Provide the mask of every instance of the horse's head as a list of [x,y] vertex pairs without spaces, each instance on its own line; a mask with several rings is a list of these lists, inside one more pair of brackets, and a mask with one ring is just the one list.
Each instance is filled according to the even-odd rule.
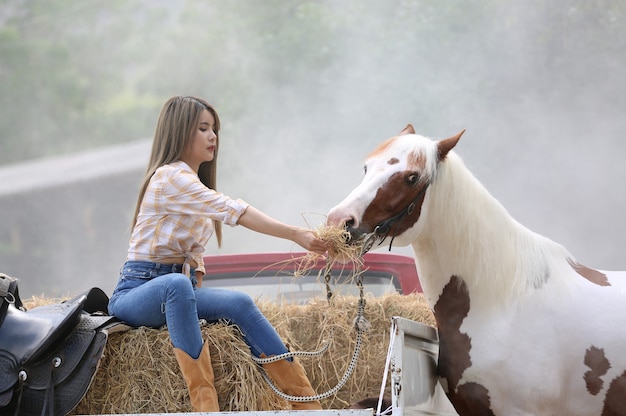
[[353,243],[367,236],[370,244],[376,239],[383,240],[387,237],[393,238],[402,234],[415,225],[419,219],[428,188],[434,180],[439,162],[445,159],[448,153],[457,143],[464,131],[452,137],[437,142],[415,134],[413,126],[409,124],[400,134],[385,141],[368,156],[365,162],[363,180],[344,200],[328,212],[327,225],[345,227],[351,234]]

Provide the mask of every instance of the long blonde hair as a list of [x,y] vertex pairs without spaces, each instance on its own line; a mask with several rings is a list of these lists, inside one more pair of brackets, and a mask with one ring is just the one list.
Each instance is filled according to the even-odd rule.
[[[158,168],[179,159],[184,151],[190,143],[197,128],[200,114],[203,110],[209,111],[215,119],[215,133],[217,137],[213,161],[205,162],[200,165],[198,173],[200,181],[210,189],[216,190],[216,176],[219,142],[219,134],[220,122],[216,110],[207,102],[200,98],[185,96],[171,97],[163,106],[158,119],[153,141],[149,164],[142,182],[133,220],[132,227],[136,225],[138,213],[150,179]],[[213,220],[218,247],[221,247],[222,237],[222,231],[221,222]]]

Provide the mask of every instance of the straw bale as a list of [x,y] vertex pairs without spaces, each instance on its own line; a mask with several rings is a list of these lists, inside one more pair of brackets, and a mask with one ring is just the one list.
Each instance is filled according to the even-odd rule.
[[[73,414],[166,413],[191,411],[187,390],[173,353],[167,330],[142,327],[125,332],[111,334],[94,381]],[[329,342],[329,349],[320,356],[299,357],[315,390],[320,394],[332,389],[344,375],[354,351],[356,336],[354,325],[358,301],[358,297],[337,297],[330,306],[324,299],[313,300],[303,306],[260,302],[259,306],[291,350],[316,351]],[[401,316],[435,327],[434,318],[422,294],[401,295],[392,294],[381,297],[367,296],[364,315],[371,325],[369,331],[363,334],[362,345],[355,370],[343,388],[336,395],[320,400],[324,409],[341,409],[368,396],[377,396],[380,390],[389,339],[390,320],[392,316]],[[203,337],[209,344],[221,411],[266,410],[281,410],[289,408],[289,404],[274,394],[264,380],[257,364],[251,359],[249,350],[236,327],[221,322],[202,326]]]

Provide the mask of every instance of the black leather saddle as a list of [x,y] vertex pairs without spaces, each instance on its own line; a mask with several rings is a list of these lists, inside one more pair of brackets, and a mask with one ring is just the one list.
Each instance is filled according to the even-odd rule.
[[[66,415],[79,403],[93,380],[108,337],[108,327],[118,321],[103,313],[107,310],[108,298],[98,287],[67,302],[37,307],[27,311],[23,307],[17,293],[16,281],[10,283],[16,286],[5,291],[10,295],[0,299],[0,381],[0,415]],[[0,297],[7,282],[0,273]]]

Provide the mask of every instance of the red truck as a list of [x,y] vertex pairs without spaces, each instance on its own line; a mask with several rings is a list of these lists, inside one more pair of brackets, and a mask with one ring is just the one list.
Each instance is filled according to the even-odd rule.
[[[323,272],[326,260],[319,258],[313,265],[307,264],[307,273],[299,275],[299,266],[306,253],[302,252],[282,252],[278,253],[263,253],[216,255],[204,256],[206,272],[202,286],[228,288],[246,292],[256,299],[294,303],[304,303],[313,297],[326,297],[325,279]],[[378,296],[395,291],[404,294],[422,292],[413,257],[395,254],[371,252],[363,256],[363,283],[365,292]],[[335,263],[333,267],[330,283],[333,293],[345,295],[358,295],[358,287],[352,283],[354,270],[352,265]]]

